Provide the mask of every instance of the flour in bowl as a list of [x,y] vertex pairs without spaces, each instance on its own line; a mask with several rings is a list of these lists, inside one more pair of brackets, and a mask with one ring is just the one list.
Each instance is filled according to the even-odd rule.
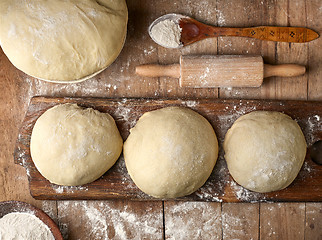
[[23,213],[13,212],[15,213],[10,213],[0,218],[0,240],[6,240],[10,239],[21,240],[54,240],[54,237],[47,225],[43,223],[40,219],[33,215],[28,213]]
[[180,28],[179,24],[171,20],[167,19],[165,20],[160,22],[153,26],[151,30],[151,35],[152,39],[162,46],[169,48],[176,48],[180,46],[181,44],[181,40],[180,42],[181,37],[181,33],[182,29]]

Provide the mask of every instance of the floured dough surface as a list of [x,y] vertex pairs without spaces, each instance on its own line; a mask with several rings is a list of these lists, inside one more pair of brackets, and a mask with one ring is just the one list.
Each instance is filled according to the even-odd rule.
[[218,154],[218,142],[214,130],[208,121],[199,114],[187,108],[177,107],[169,107],[145,113],[139,120],[134,128],[132,128],[129,136],[124,145],[124,156],[127,169],[134,183],[144,192],[154,197],[161,198],[172,198],[179,197],[191,194],[203,185],[210,175],[216,162]]
[[10,60],[17,68],[30,75],[41,79],[59,82],[65,82],[81,80],[103,70],[114,61],[122,49],[126,34],[128,13],[126,4],[124,0],[68,0],[64,1],[58,0],[39,0],[35,1],[19,0],[2,0],[0,4],[0,35],[1,47]]
[[303,134],[298,124],[288,116],[280,112],[262,111],[254,111],[239,118],[227,132],[224,142],[225,158],[227,162],[229,171],[232,176],[237,183],[250,190],[257,192],[268,192],[280,190],[285,188],[293,182],[300,170],[305,158],[306,152],[306,142]]
[[90,108],[84,109],[79,107],[75,104],[62,104],[54,107],[48,110],[38,118],[32,132],[30,148],[33,162],[40,173],[51,182],[56,184],[73,186],[82,185],[94,181],[105,173],[116,161],[121,154],[123,142],[114,120],[109,114],[100,112]]

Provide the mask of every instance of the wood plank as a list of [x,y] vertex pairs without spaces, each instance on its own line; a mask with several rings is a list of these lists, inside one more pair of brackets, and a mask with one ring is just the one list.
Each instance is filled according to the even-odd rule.
[[65,240],[66,239],[74,240],[91,239],[113,239],[117,240],[126,239],[163,239],[163,229],[162,202],[107,201],[58,201],[58,208],[59,226]]
[[322,85],[321,81],[322,77],[322,50],[321,52],[322,46],[322,39],[321,35],[322,29],[322,14],[321,16],[322,2],[319,0],[311,0],[306,2],[307,20],[307,26],[315,30],[320,33],[320,37],[318,39],[311,42],[308,45],[309,50],[308,51],[308,99],[313,100],[322,100]]
[[[306,27],[306,19],[305,4],[305,0],[300,0],[292,1],[284,0],[282,1],[278,1],[276,11],[277,17],[277,24],[280,26],[301,26]],[[276,78],[276,95],[278,99],[307,99],[307,88],[308,74],[304,74],[306,75],[296,77],[288,78]],[[296,43],[282,43],[278,42],[277,45],[277,60],[276,58],[278,64],[285,63],[294,63],[302,65],[307,65],[308,47],[308,43],[294,44]],[[300,12],[299,9],[304,9]]]
[[[33,126],[38,117],[46,110],[55,105],[65,103],[77,103],[82,106],[91,107],[101,111],[110,113],[115,119],[123,139],[127,138],[130,128],[134,126],[139,117],[145,112],[168,106],[180,106],[189,107],[206,117],[214,128],[221,146],[224,136],[228,129],[239,116],[255,110],[269,110],[282,111],[296,119],[303,131],[309,146],[317,140],[322,138],[322,127],[316,116],[322,115],[322,102],[292,101],[229,100],[216,99],[210,100],[205,99],[196,101],[167,100],[125,99],[121,100],[97,98],[55,98],[38,97],[33,98],[19,135],[15,155],[16,162],[26,166],[30,182],[30,189],[33,196],[40,199],[112,199],[121,198],[141,200],[152,199],[141,192],[132,181],[127,173],[122,155],[116,164],[100,179],[92,183],[78,187],[57,186],[44,179],[36,169],[30,157],[29,143]],[[219,159],[212,174],[206,184],[192,195],[182,198],[188,200],[211,201],[225,201],[230,202],[267,200],[282,201],[320,200],[322,191],[318,191],[322,187],[320,183],[322,168],[310,160],[308,155],[302,169],[293,184],[286,189],[276,192],[263,194],[251,192],[239,186],[230,178],[221,148]]]
[[[35,201],[29,195],[20,195],[19,193],[24,191],[24,189],[28,189],[28,184],[24,169],[18,167],[13,163],[12,154],[14,147],[13,145],[18,134],[18,126],[19,126],[24,114],[21,110],[23,106],[19,100],[19,86],[16,81],[19,77],[14,70],[15,69],[1,50],[0,51],[0,79],[1,77],[0,88],[1,93],[0,100],[1,101],[0,108],[1,113],[0,122],[0,133],[2,137],[0,156],[0,168],[3,169],[0,173],[0,185],[2,186],[0,189],[0,201],[9,200],[15,200],[26,201],[35,205]],[[26,110],[28,105],[26,104]]]
[[[276,9],[276,1],[274,0],[269,0],[265,1],[261,1],[263,9],[263,13],[261,19],[261,24],[263,25],[278,26],[277,22]],[[264,58],[264,62],[271,64],[276,64],[276,47],[277,43],[275,42],[263,41],[261,43],[261,54]],[[260,90],[260,98],[272,99],[276,99],[276,77],[272,77],[265,79],[262,86]]]
[[269,203],[260,203],[260,239],[290,239],[295,240],[299,239],[304,239],[305,213],[305,203],[279,203],[275,204]]
[[223,240],[238,239],[242,240],[255,239],[259,239],[258,231],[259,227],[259,211],[258,204],[244,203],[226,203],[222,205],[222,222]]
[[191,240],[198,239],[222,239],[221,209],[221,204],[219,203],[188,202],[183,202],[166,201],[164,204],[165,232],[165,239],[187,239]]
[[314,239],[321,240],[322,238],[322,203],[305,203],[306,207],[305,218],[306,222],[305,227],[305,239]]

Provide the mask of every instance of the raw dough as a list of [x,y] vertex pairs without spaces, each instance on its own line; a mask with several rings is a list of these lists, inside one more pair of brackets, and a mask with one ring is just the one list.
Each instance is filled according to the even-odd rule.
[[225,137],[224,144],[225,156],[228,166],[229,172],[237,183],[250,190],[257,192],[268,192],[280,190],[291,184],[299,172],[305,158],[306,152],[306,142],[303,134],[298,124],[288,116],[282,113],[266,111],[254,111],[239,118],[228,131]]
[[68,0],[64,1],[58,0],[39,0],[35,1],[17,0],[2,0],[0,3],[0,35],[1,47],[10,60],[17,68],[30,75],[45,80],[49,80],[55,82],[73,82],[83,80],[103,70],[113,62],[119,54],[121,50],[125,39],[127,27],[127,7],[124,0]]
[[51,182],[56,184],[73,186],[86,184],[95,180],[104,174],[117,160],[122,150],[123,141],[113,119],[109,114],[100,112],[91,108],[83,109],[74,104],[64,104],[53,107],[40,116],[35,125],[32,132],[30,148],[32,158],[39,172]]
[[208,121],[199,114],[187,108],[177,107],[169,107],[145,113],[139,120],[134,128],[132,128],[129,136],[124,145],[124,156],[127,169],[134,182],[141,190],[149,195],[159,198],[172,198],[179,197],[191,194],[203,185],[210,175],[216,162],[218,154],[218,142],[214,130]]

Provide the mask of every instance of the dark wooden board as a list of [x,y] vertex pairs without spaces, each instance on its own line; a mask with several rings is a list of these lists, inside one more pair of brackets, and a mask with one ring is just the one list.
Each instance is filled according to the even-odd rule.
[[257,110],[272,110],[286,113],[298,122],[306,138],[309,147],[315,142],[322,139],[322,126],[320,118],[322,114],[322,102],[308,101],[243,100],[232,99],[228,100],[219,99],[183,100],[122,99],[84,98],[68,98],[34,97],[31,101],[26,115],[19,132],[14,154],[15,163],[25,167],[28,175],[31,195],[37,199],[65,200],[72,199],[119,199],[142,200],[155,200],[141,192],[135,185],[127,173],[123,157],[122,155],[113,167],[99,179],[92,183],[77,187],[59,186],[51,183],[41,176],[35,167],[31,159],[29,146],[32,129],[39,116],[48,109],[58,104],[69,103],[76,103],[84,107],[91,107],[103,112],[107,112],[113,116],[124,140],[126,140],[130,128],[134,126],[139,117],[145,112],[168,106],[182,106],[191,108],[207,118],[214,128],[218,138],[220,150],[218,159],[212,174],[204,186],[190,195],[177,200],[198,201],[249,202],[268,201],[322,201],[322,167],[311,160],[308,152],[303,167],[294,182],[287,188],[283,190],[264,194],[248,191],[234,182],[230,176],[225,162],[222,147],[225,134],[237,118],[246,113]]

